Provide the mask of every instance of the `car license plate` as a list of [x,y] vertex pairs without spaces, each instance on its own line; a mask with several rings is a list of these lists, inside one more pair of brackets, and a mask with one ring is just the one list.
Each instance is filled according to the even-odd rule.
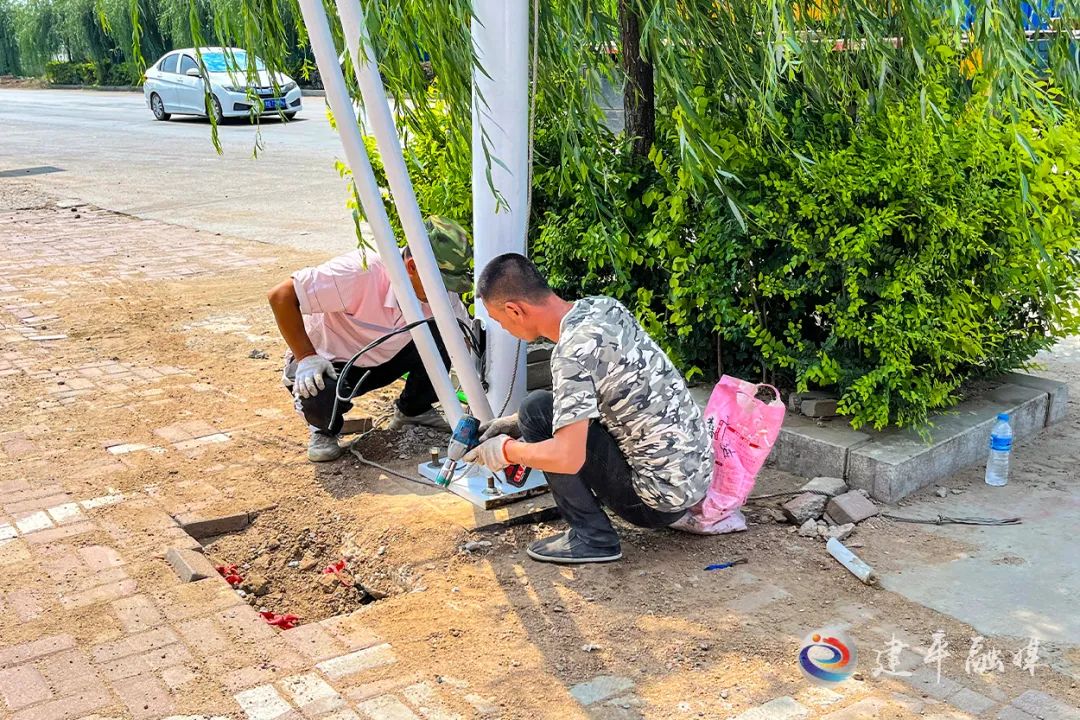
[[281,109],[285,109],[286,104],[284,99],[268,99],[264,101],[264,109],[267,110]]

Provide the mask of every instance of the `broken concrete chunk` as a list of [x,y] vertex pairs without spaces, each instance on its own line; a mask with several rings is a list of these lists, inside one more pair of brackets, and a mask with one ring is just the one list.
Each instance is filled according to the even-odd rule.
[[943,498],[947,497],[949,493],[947,489],[943,487],[938,487],[935,492],[938,498]]
[[830,498],[844,493],[848,491],[848,487],[846,483],[843,479],[830,477],[816,477],[805,484],[801,489],[802,492],[809,492],[822,493]]
[[849,523],[856,524],[879,513],[879,509],[875,504],[858,491],[850,491],[828,501],[827,510],[828,514],[840,525]]
[[815,520],[821,516],[827,501],[825,496],[813,493],[803,493],[793,498],[782,505],[785,515],[794,523],[800,525],[809,519]]
[[800,411],[803,415],[814,418],[827,418],[837,416],[838,400],[831,398],[820,398],[803,400],[800,405]]
[[211,562],[203,554],[189,549],[177,548],[170,548],[166,554],[165,558],[182,582],[191,582],[215,576],[218,574]]
[[265,596],[269,591],[270,587],[270,583],[262,574],[255,572],[248,575],[241,586],[243,590],[257,597]]
[[829,527],[825,538],[834,538],[841,541],[845,540],[848,537],[855,531],[856,527],[853,523],[847,523],[842,525]]
[[798,535],[805,537],[818,537],[818,528],[815,520],[811,518],[806,520],[798,529]]

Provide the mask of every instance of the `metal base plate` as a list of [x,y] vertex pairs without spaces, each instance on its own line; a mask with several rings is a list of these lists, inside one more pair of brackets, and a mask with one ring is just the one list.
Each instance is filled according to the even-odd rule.
[[[547,490],[546,478],[542,471],[532,469],[523,487],[517,488],[505,482],[501,473],[492,473],[482,466],[471,466],[466,473],[461,466],[455,474],[455,478],[447,488],[451,492],[467,500],[481,509],[488,510],[536,495]],[[429,462],[418,465],[418,471],[422,478],[434,485],[445,458],[440,458],[439,464],[435,465]],[[490,495],[488,481],[490,477],[495,477],[495,493]]]

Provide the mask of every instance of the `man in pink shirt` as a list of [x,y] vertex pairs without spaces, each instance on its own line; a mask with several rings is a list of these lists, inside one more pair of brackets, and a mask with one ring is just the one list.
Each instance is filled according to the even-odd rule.
[[[338,373],[356,352],[406,323],[392,290],[387,269],[376,255],[356,250],[314,267],[301,269],[270,291],[268,298],[280,331],[289,348],[282,382],[293,392],[297,409],[303,414],[311,429],[308,458],[315,462],[334,460],[345,451],[336,441],[346,412],[353,406],[348,402],[335,402]],[[445,419],[432,407],[437,397],[409,332],[404,332],[389,338],[359,358],[347,377],[343,398],[356,389],[355,396],[386,386],[408,372],[405,386],[397,400],[392,427],[413,424],[448,429]],[[468,261],[472,253],[467,233],[453,222],[432,216],[426,222],[432,246],[457,315],[466,323],[470,320],[458,294],[473,290]],[[406,249],[403,253],[407,272],[427,318],[432,315],[414,260]],[[433,323],[430,328],[447,368],[450,360]]]

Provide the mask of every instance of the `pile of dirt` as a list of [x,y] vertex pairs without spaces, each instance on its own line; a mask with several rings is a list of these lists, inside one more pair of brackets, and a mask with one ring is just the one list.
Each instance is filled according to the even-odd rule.
[[[397,562],[388,555],[387,548],[395,539],[395,532],[389,528],[372,533],[351,529],[351,523],[342,516],[330,517],[316,525],[312,518],[274,509],[261,514],[244,531],[211,539],[205,549],[214,566],[235,567],[238,579],[233,582],[238,593],[256,610],[297,615],[301,624],[351,612],[364,605],[422,587],[420,579],[409,564]],[[298,527],[298,519],[312,524]]]

